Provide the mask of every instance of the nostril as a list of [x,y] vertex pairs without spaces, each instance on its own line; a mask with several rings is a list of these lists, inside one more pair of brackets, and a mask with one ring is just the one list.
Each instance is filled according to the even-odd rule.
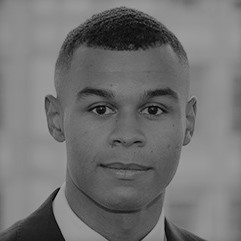
[[139,147],[145,146],[144,145],[144,141],[138,140],[133,143],[135,144]]
[[144,145],[144,141],[137,139],[139,140],[130,139],[128,140],[127,138],[124,138],[120,139],[116,139],[114,140],[110,143],[112,148],[115,146],[121,145],[127,147],[134,145],[138,146],[140,147]]
[[111,142],[111,146],[113,149],[114,146],[119,145],[122,143],[120,140],[114,140]]

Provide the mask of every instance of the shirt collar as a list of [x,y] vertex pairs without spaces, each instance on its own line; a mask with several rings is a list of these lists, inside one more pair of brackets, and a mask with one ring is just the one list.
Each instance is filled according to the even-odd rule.
[[[106,241],[106,239],[98,233],[96,232],[88,226],[80,219],[78,217],[72,210],[69,205],[65,196],[65,184],[63,184],[56,196],[53,202],[53,210],[54,216],[63,236],[66,241],[80,241],[81,237],[85,237],[85,241]],[[158,222],[152,230],[142,241],[165,241],[164,222],[164,214],[163,209]]]

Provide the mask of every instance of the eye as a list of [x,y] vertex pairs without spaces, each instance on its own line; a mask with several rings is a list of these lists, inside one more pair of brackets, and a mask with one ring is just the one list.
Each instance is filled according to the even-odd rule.
[[155,105],[150,105],[152,106],[148,106],[142,109],[141,112],[143,114],[144,114],[151,116],[157,116],[165,112],[163,109],[163,108],[160,107]]
[[92,112],[97,115],[101,116],[115,113],[115,111],[111,108],[105,105],[99,105],[97,106],[96,106],[90,109],[89,111]]

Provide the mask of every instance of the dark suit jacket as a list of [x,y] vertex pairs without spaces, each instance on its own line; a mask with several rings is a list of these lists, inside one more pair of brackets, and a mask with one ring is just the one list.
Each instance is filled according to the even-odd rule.
[[[50,196],[38,209],[25,219],[19,221],[12,226],[6,230],[0,233],[0,241],[65,241],[58,226],[55,220],[52,208],[52,203],[59,189],[56,189]],[[204,240],[184,230],[179,228],[167,220],[165,220],[165,230],[167,241],[204,241]],[[84,236],[82,240],[84,241]]]

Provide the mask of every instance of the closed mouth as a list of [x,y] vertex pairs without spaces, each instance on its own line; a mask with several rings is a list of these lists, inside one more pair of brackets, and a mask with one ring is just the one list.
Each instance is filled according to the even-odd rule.
[[121,170],[140,171],[146,171],[152,169],[152,168],[145,166],[133,163],[127,164],[122,163],[118,162],[114,162],[116,163],[104,164],[99,165],[104,168],[114,169]]

